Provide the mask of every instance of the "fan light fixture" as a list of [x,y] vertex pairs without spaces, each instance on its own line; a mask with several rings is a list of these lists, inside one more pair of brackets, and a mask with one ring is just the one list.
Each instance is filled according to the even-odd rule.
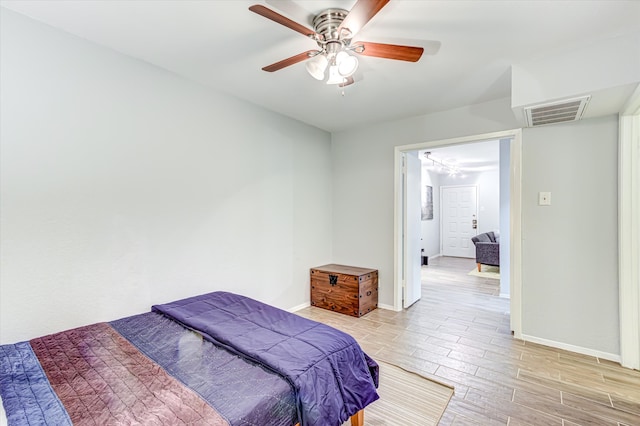
[[412,62],[417,62],[423,54],[424,48],[418,47],[359,41],[352,44],[352,38],[391,0],[356,0],[350,11],[344,9],[334,8],[323,10],[312,19],[313,29],[292,20],[260,4],[250,5],[249,10],[301,34],[317,43],[318,50],[308,50],[262,68],[265,72],[274,72],[303,61],[309,60],[306,66],[307,71],[314,78],[321,81],[326,79],[326,83],[343,88],[355,82],[353,75],[358,67],[358,59],[352,54]]
[[355,56],[351,55],[344,50],[335,53],[330,51],[326,52],[322,52],[318,54],[306,64],[306,69],[312,77],[318,80],[324,80],[326,76],[325,72],[328,67],[328,78],[325,84],[339,84],[344,83],[346,78],[354,74],[358,67],[358,60]]
[[306,67],[307,70],[311,76],[318,80],[324,80],[325,76],[325,71],[327,67],[328,63],[328,58],[324,55],[317,55],[315,58],[307,62]]
[[340,25],[349,12],[342,9],[328,9],[315,16],[313,23],[315,32],[312,38],[317,42],[319,50],[311,55],[312,59],[307,64],[306,69],[312,77],[318,80],[326,80],[326,84],[335,85],[345,84],[348,78],[354,74],[358,66],[358,59],[347,51],[356,49],[350,45],[350,38],[342,37],[341,33],[345,35],[347,30],[340,30]]

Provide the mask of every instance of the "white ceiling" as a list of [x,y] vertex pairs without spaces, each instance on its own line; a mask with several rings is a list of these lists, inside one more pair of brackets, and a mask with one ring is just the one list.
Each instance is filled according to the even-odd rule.
[[355,39],[386,43],[418,45],[426,49],[418,64],[361,56],[355,84],[346,88],[344,97],[333,87],[309,77],[303,62],[273,73],[263,72],[261,67],[316,47],[316,43],[289,29],[249,11],[249,5],[260,3],[310,28],[312,15],[330,7],[351,8],[356,0],[311,1],[169,0],[3,1],[1,5],[91,41],[168,70],[192,80],[326,130],[335,131],[367,123],[440,111],[510,96],[510,66],[563,49],[586,46],[598,40],[640,31],[640,1],[480,1],[449,1],[392,0],[363,28]]

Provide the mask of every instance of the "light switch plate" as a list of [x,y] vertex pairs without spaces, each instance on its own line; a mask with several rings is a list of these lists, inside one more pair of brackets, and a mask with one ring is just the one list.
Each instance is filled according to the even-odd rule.
[[551,192],[539,192],[539,205],[551,205]]

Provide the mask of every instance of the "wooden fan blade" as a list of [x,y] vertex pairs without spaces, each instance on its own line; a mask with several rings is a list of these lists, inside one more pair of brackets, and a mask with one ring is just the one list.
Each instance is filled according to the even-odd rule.
[[351,10],[343,20],[338,29],[338,34],[342,34],[342,30],[348,30],[350,34],[344,38],[351,38],[385,6],[390,0],[358,0]]
[[368,42],[359,42],[351,44],[355,52],[362,55],[390,59],[407,61],[412,62],[417,62],[421,57],[424,50],[422,47],[418,47],[398,45],[378,43]]
[[308,51],[301,53],[262,68],[263,71],[272,72],[276,71],[289,66],[308,59],[319,51],[313,50],[308,50]]
[[312,30],[282,15],[262,5],[257,4],[249,7],[249,10],[275,22],[289,28],[302,34],[306,36],[314,36],[316,33]]

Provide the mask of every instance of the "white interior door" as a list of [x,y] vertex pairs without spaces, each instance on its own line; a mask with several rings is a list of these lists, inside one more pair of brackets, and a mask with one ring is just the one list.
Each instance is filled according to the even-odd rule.
[[446,187],[441,187],[442,222],[442,252],[443,256],[450,256],[471,258],[475,258],[475,247],[470,239],[477,234],[474,223],[477,219],[477,186],[454,186]]
[[404,221],[403,227],[404,243],[404,299],[403,304],[405,308],[410,306],[421,298],[421,255],[420,251],[421,223],[421,163],[417,152],[409,152],[404,155],[404,174],[403,178]]

